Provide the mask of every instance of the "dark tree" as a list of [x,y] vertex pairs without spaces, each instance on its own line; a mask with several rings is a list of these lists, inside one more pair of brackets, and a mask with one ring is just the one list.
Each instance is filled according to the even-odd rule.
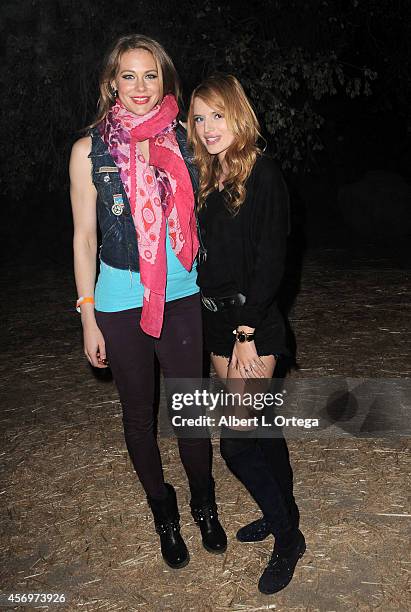
[[0,124],[2,136],[3,195],[21,201],[11,222],[18,223],[24,218],[29,233],[30,208],[35,201],[36,214],[53,215],[56,223],[62,223],[54,205],[57,194],[66,194],[68,185],[67,166],[71,145],[94,116],[98,94],[97,81],[101,60],[109,44],[119,35],[131,32],[141,32],[158,39],[170,52],[182,77],[186,96],[205,74],[217,70],[232,72],[242,81],[256,108],[273,151],[285,169],[298,172],[311,167],[318,157],[317,153],[326,143],[332,165],[338,165],[338,130],[342,120],[361,109],[364,115],[383,111],[398,116],[402,129],[407,118],[410,87],[410,10],[408,2],[399,0],[256,0],[225,2],[218,0],[191,1],[141,0],[88,0],[3,0],[0,10],[3,59],[0,70],[0,81],[5,102]]

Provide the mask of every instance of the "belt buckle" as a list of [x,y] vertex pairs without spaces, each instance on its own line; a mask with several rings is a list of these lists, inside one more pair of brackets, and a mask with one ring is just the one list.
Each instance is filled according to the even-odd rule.
[[201,295],[201,300],[204,306],[209,310],[213,312],[216,312],[218,309],[216,302],[211,298]]

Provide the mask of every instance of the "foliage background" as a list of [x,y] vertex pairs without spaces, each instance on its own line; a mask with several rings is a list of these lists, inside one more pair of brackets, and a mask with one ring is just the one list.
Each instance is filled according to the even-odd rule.
[[98,93],[97,78],[102,58],[109,44],[120,34],[140,31],[156,38],[170,51],[182,78],[186,97],[204,75],[215,70],[231,71],[244,83],[264,126],[271,150],[287,172],[293,172],[297,185],[306,170],[333,176],[337,186],[358,177],[369,168],[386,167],[406,173],[409,145],[408,103],[410,98],[410,56],[411,24],[409,3],[401,0],[256,0],[224,2],[217,0],[190,1],[122,0],[2,0],[0,24],[3,58],[0,68],[0,83],[5,104],[1,120],[2,194],[16,203],[14,219],[16,226],[24,219],[43,219],[64,229],[70,222],[66,210],[62,216],[55,211],[55,206],[67,193],[67,163],[71,145],[94,115]]

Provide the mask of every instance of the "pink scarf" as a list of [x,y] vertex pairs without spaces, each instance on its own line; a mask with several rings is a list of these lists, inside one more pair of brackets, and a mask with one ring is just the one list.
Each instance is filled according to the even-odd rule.
[[[160,337],[163,322],[167,268],[165,237],[167,218],[170,241],[174,252],[185,269],[190,271],[198,249],[198,242],[194,211],[194,197],[189,174],[178,145],[174,130],[178,107],[173,95],[164,96],[163,101],[144,116],[138,116],[127,110],[118,99],[98,129],[120,171],[120,175],[128,197],[137,234],[139,257],[140,278],[144,288],[144,297],[140,326],[146,333],[155,337]],[[137,143],[149,139],[149,166],[145,165],[139,147]],[[161,196],[155,172],[159,176],[163,175],[163,182],[168,188]]]

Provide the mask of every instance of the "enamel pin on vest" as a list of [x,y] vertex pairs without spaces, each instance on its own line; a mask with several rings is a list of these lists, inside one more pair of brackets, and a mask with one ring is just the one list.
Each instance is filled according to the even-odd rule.
[[114,203],[111,209],[114,215],[119,216],[123,213],[124,205],[122,194],[115,194],[114,193],[113,198]]

